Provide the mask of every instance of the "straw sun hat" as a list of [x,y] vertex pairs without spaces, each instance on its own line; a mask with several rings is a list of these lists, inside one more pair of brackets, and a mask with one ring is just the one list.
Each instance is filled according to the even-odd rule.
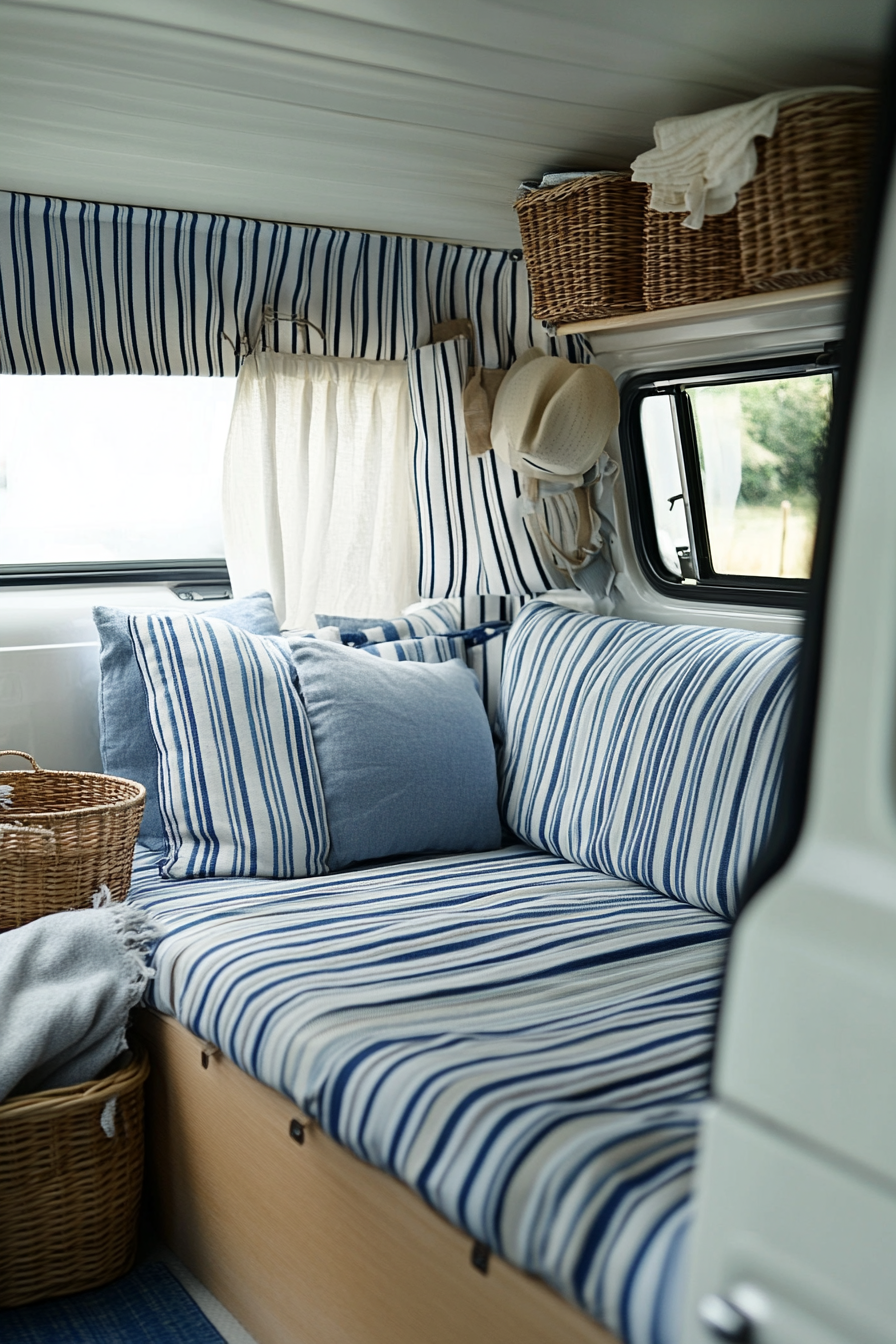
[[615,474],[615,466],[602,455],[621,414],[618,393],[612,376],[597,365],[577,365],[534,348],[525,352],[511,367],[496,392],[490,430],[491,447],[522,477],[521,512],[533,540],[547,563],[570,575],[590,564],[602,549],[601,520],[594,497]]
[[533,348],[525,352],[511,367],[496,394],[491,426],[491,443],[498,455],[522,475],[538,480],[581,484],[583,476],[597,463],[620,416],[618,389],[609,373],[597,365],[578,365]]

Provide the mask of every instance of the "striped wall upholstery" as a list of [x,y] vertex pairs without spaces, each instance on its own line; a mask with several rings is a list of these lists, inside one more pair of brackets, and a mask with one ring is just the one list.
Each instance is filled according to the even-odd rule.
[[164,876],[193,877],[212,875],[291,877],[325,873],[329,839],[323,791],[308,718],[294,679],[288,649],[280,640],[255,636],[223,621],[199,617],[160,614],[128,617],[128,625],[147,696],[150,722],[158,753],[159,804],[167,838],[167,854],[158,866]]
[[502,805],[506,822],[520,839],[598,871],[639,882],[688,903],[734,918],[744,878],[770,831],[780,784],[783,747],[797,664],[799,638],[727,629],[655,625],[573,613],[546,602],[529,603],[510,629],[506,644],[499,716],[502,751]]
[[150,1002],[220,1048],[244,1070],[291,1098],[356,1155],[398,1176],[459,1227],[549,1283],[633,1344],[673,1344],[687,1241],[689,1200],[701,1103],[706,1098],[718,995],[729,924],[716,916],[519,845],[493,854],[422,860],[291,882],[250,880],[160,881],[150,857],[139,851],[130,901],[152,911],[169,931],[155,950]]
[[[581,337],[553,341],[532,317],[525,265],[508,252],[333,229],[274,223],[189,212],[99,204],[0,191],[0,373],[132,373],[236,376],[240,363],[239,351],[261,331],[263,307],[307,319],[323,331],[324,339],[308,329],[311,353],[379,360],[405,360],[413,348],[429,341],[434,323],[470,316],[484,363],[504,368],[532,344],[577,361],[588,356]],[[306,348],[301,329],[282,321],[263,334],[270,349],[298,352]]]
[[563,581],[543,563],[525,526],[519,506],[521,491],[518,474],[493,452],[476,457],[470,455],[465,434],[462,398],[472,357],[470,341],[460,339],[428,345],[413,351],[409,358],[411,401],[415,424],[414,479],[419,527],[419,592],[426,597],[543,593]]

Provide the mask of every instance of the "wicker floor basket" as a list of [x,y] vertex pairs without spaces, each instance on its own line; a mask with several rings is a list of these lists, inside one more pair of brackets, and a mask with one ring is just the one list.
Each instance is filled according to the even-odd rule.
[[758,167],[755,177],[740,192],[737,214],[744,281],[754,290],[773,290],[849,276],[853,235],[869,163],[878,100],[872,95],[857,93],[831,93],[800,100],[781,108],[773,137],[757,141]]
[[751,291],[742,275],[737,208],[723,215],[706,217],[701,229],[697,231],[683,227],[684,214],[659,212],[648,208],[645,215],[644,299],[647,311],[732,298]]
[[124,1067],[100,1081],[11,1099],[0,1106],[0,1306],[5,1308],[97,1287],[125,1273],[133,1265],[143,1168],[143,1085],[148,1072],[148,1060],[142,1052]]
[[643,233],[647,188],[631,182],[630,174],[610,173],[573,180],[526,194],[515,202],[533,299],[533,317],[556,324],[625,314],[643,309]]
[[133,855],[145,801],[145,787],[132,781],[92,773],[42,770],[27,753],[9,751],[0,754],[26,756],[34,771],[0,771],[0,786],[11,786],[11,806],[0,808],[0,931],[17,927],[33,919],[61,910],[89,906],[94,893],[105,883],[115,899],[124,899],[129,887]]

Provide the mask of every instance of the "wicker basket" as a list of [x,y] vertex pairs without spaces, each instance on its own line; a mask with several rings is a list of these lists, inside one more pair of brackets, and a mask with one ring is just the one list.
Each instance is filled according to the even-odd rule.
[[0,1106],[0,1306],[5,1308],[97,1287],[125,1273],[134,1261],[143,1168],[143,1084],[149,1069],[146,1053],[140,1053],[122,1068],[100,1081],[13,1098]]
[[741,190],[737,212],[744,279],[752,291],[780,289],[848,276],[853,235],[869,161],[878,100],[873,95],[857,93],[831,94],[806,98],[781,108],[773,137],[758,142],[758,168],[755,177]]
[[20,755],[30,761],[34,771],[1,771],[0,785],[12,786],[11,806],[0,808],[0,930],[16,927],[52,912],[89,906],[93,895],[103,883],[108,886],[114,899],[124,899],[129,888],[134,851],[145,800],[145,787],[132,781],[91,773],[41,770],[28,753],[9,751],[0,755]]
[[528,193],[515,202],[533,299],[533,317],[556,324],[618,315],[643,310],[643,234],[647,187],[632,182],[629,174],[611,173],[577,179]]
[[648,311],[731,298],[752,291],[742,276],[737,207],[724,215],[706,217],[700,230],[685,229],[682,214],[661,212],[647,208],[645,218],[644,300]]

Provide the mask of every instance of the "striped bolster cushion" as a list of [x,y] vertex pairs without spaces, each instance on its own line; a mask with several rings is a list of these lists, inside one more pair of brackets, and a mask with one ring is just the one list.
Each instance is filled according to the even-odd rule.
[[[419,605],[406,609],[401,618],[396,618],[377,627],[364,627],[361,633],[365,640],[363,647],[371,653],[373,642],[383,643],[425,637],[430,634],[440,636],[483,626],[491,622],[511,622],[527,599],[519,596],[481,594]],[[422,661],[443,661],[450,657],[463,657],[476,675],[491,727],[495,727],[505,636],[502,632],[476,643],[451,641],[452,652],[447,655],[441,645],[426,646],[432,649],[431,655],[423,654]],[[379,656],[400,658],[405,655],[382,651]]]
[[360,631],[365,637],[367,643],[384,642],[447,634],[460,628],[456,613],[457,603],[450,600],[443,601],[415,608],[376,626],[366,626]]
[[419,638],[400,639],[367,644],[359,646],[358,652],[367,653],[388,661],[407,661],[431,663],[446,662],[456,658],[465,663],[465,643],[462,636],[430,635]]
[[506,646],[500,705],[502,805],[506,822],[521,839],[586,867],[643,884],[659,892],[731,918],[736,914],[745,874],[767,838],[779,793],[783,745],[800,645],[797,638],[727,629],[656,625],[574,613],[540,601],[527,606],[511,627]]
[[159,796],[168,844],[159,872],[169,877],[228,876],[298,877],[325,874],[329,839],[323,794],[309,723],[294,678],[289,652],[281,640],[254,636],[218,620],[184,615],[129,616],[128,626],[147,693],[150,720],[159,756]]

